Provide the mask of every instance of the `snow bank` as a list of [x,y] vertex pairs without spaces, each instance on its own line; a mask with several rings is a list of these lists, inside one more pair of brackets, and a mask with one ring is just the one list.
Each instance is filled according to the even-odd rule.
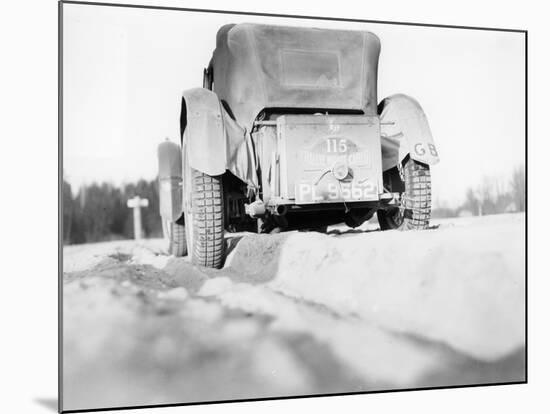
[[256,283],[267,282],[271,289],[295,298],[324,305],[337,314],[356,315],[363,320],[391,331],[409,334],[444,343],[475,358],[490,361],[499,359],[524,345],[525,252],[524,245],[524,214],[466,219],[469,223],[456,225],[447,224],[438,229],[419,232],[372,232],[345,237],[336,237],[315,233],[292,233],[275,236],[263,235],[248,235],[241,240],[235,250],[228,270],[238,275],[240,280]]
[[205,269],[192,265],[187,258],[167,257],[162,240],[122,241],[65,247],[63,297],[65,407],[76,408],[137,404],[152,404],[261,397],[519,381],[524,380],[524,262],[524,215],[506,215],[490,217],[441,220],[437,229],[419,232],[373,231],[371,224],[353,232],[342,226],[334,226],[328,234],[291,232],[272,235],[234,234],[229,255],[223,270]]

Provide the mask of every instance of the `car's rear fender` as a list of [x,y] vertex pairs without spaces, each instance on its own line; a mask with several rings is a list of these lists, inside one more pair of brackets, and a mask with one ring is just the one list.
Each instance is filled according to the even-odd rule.
[[211,176],[222,175],[226,169],[226,147],[223,114],[223,109],[217,95],[213,92],[204,88],[194,88],[183,92],[180,123],[182,138],[185,142],[189,165],[193,168]]
[[211,176],[223,175],[227,169],[243,181],[253,187],[257,187],[258,183],[253,145],[249,133],[232,118],[229,112],[225,109],[215,93],[205,88],[195,88],[183,92],[180,122],[182,138],[182,146],[187,152],[187,157],[190,167]]
[[430,165],[439,163],[439,155],[433,139],[425,113],[417,101],[407,95],[397,94],[386,98],[379,104],[378,111],[380,115],[383,171],[386,171],[404,160],[408,154],[414,160]]

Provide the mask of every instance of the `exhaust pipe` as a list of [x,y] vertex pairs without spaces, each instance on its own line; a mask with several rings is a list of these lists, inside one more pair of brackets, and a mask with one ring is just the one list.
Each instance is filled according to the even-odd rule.
[[288,211],[288,209],[287,205],[278,205],[277,207],[276,205],[275,212],[274,210],[275,215],[282,216],[286,215]]
[[288,210],[288,206],[284,204],[280,204],[275,206],[274,206],[269,210],[271,211],[273,215],[279,216],[283,216],[287,214]]

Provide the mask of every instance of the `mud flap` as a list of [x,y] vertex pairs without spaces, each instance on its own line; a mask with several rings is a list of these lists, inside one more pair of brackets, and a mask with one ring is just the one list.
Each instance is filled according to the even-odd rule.
[[169,141],[165,141],[158,146],[159,180],[159,204],[160,214],[163,219],[173,222],[177,221],[180,217],[182,213],[182,199],[183,195],[182,180],[182,162],[181,149],[179,145]]
[[412,98],[401,94],[386,97],[380,104],[379,108],[381,127],[382,161],[384,172],[400,163],[409,154],[412,159],[432,166],[439,162],[439,155],[432,136],[426,116],[418,103]]

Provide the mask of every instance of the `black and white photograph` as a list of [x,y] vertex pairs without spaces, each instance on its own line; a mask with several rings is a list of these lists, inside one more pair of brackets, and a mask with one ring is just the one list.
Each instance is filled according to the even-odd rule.
[[60,388],[59,409],[67,411],[212,403],[489,385],[526,383],[526,281],[527,31],[520,29],[441,26],[360,20],[350,8],[348,19],[189,9],[144,7],[66,2],[59,3],[60,51]]

